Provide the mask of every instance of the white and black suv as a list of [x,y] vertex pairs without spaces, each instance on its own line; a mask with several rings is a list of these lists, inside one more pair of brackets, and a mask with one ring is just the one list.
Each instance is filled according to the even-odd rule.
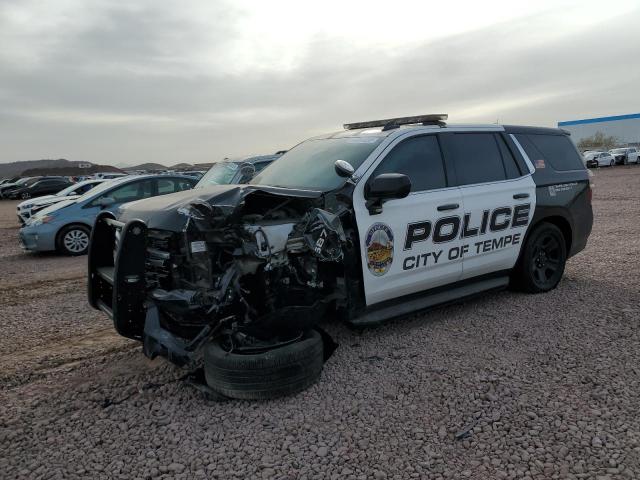
[[118,333],[143,342],[146,356],[162,355],[179,365],[188,365],[204,356],[206,381],[214,391],[234,398],[262,398],[294,392],[316,381],[322,368],[323,352],[321,337],[314,327],[325,317],[337,314],[352,325],[365,326],[486,291],[513,286],[534,294],[555,288],[562,277],[566,260],[584,248],[593,223],[589,174],[567,132],[558,129],[491,125],[446,125],[444,114],[347,124],[342,131],[309,139],[289,151],[245,185],[220,185],[125,204],[117,216],[106,212],[97,217],[89,252],[89,302],[111,315]]

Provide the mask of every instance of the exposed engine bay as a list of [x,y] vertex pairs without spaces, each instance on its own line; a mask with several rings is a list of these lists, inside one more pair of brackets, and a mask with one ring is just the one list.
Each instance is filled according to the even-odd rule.
[[[148,234],[149,254],[146,276],[149,295],[168,318],[167,325],[189,337],[189,330],[226,318],[232,329],[261,338],[268,338],[283,330],[290,330],[292,321],[302,328],[314,323],[314,318],[326,302],[340,298],[337,277],[343,277],[341,261],[346,238],[338,216],[318,208],[306,209],[300,200],[275,198],[266,195],[252,198],[252,204],[235,213],[225,206],[211,206],[205,202],[195,202],[179,209],[188,219],[183,232],[174,234],[151,230]],[[166,259],[166,251],[154,248],[158,243],[169,248],[170,257]]]

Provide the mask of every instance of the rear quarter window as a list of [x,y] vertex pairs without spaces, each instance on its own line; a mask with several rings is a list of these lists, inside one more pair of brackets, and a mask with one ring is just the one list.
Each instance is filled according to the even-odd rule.
[[575,147],[569,137],[562,135],[526,134],[516,134],[517,139],[531,160],[537,171],[549,167],[557,171],[583,170],[584,166],[580,157]]

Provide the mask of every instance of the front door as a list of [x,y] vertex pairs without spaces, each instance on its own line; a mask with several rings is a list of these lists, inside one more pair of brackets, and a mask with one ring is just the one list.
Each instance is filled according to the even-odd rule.
[[[366,303],[370,305],[458,281],[462,274],[462,257],[459,235],[463,202],[460,189],[449,185],[437,134],[429,134],[398,138],[367,172],[354,191],[354,207],[360,238],[361,255]],[[406,198],[385,201],[380,213],[368,211],[365,195],[366,184],[381,173],[400,173],[408,176],[412,184],[411,192]]]

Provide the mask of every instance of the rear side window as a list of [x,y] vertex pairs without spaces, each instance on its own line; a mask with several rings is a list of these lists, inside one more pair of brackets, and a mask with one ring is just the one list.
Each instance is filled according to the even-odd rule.
[[161,179],[157,181],[157,186],[158,194],[160,195],[172,193],[190,189],[193,186],[187,180],[181,179]]
[[150,179],[149,181],[133,182],[113,190],[110,192],[101,196],[102,197],[112,197],[116,202],[121,203],[137,200],[150,197],[153,195],[153,183]]
[[506,175],[508,179],[514,179],[519,177],[522,175],[518,167],[515,159],[513,155],[509,149],[502,136],[498,135],[494,136],[498,144],[502,157],[504,165]]
[[499,146],[493,133],[462,133],[453,135],[450,145],[450,151],[455,168],[459,185],[465,185],[506,180],[507,177]]
[[516,134],[516,138],[522,146],[537,170],[549,166],[557,171],[564,171],[584,169],[583,163],[570,139],[564,135],[524,134]]
[[370,177],[372,180],[376,176],[383,173],[399,173],[407,175],[411,181],[411,191],[415,192],[443,188],[447,185],[442,156],[438,141],[435,135],[426,135],[408,139],[403,141],[394,147]]

